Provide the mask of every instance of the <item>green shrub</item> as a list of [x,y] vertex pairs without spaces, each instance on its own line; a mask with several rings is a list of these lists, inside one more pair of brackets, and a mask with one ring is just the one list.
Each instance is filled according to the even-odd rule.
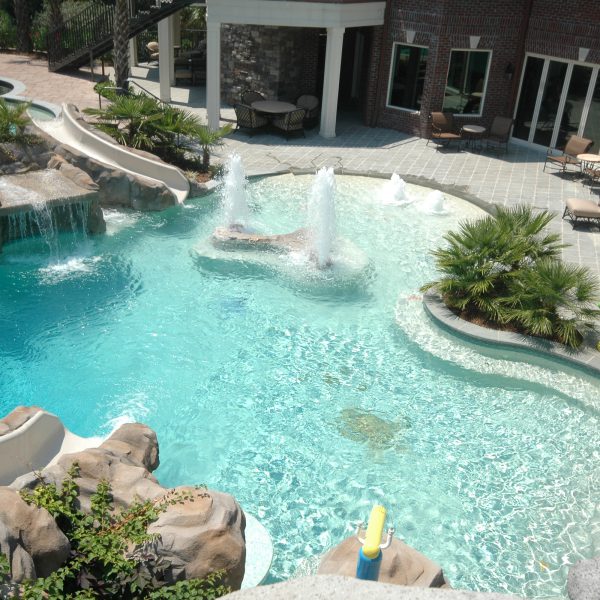
[[16,46],[16,25],[12,17],[4,10],[0,10],[0,48],[4,49],[15,48]]
[[[80,598],[111,598],[122,600],[159,600],[186,598],[211,600],[227,594],[231,590],[222,583],[224,572],[216,572],[203,579],[181,581],[172,585],[165,585],[164,576],[170,565],[156,550],[157,536],[148,534],[147,528],[168,506],[182,502],[189,497],[172,491],[157,501],[136,502],[123,511],[114,511],[109,483],[103,480],[99,483],[95,494],[90,497],[91,504],[90,513],[86,514],[76,507],[79,491],[75,480],[78,476],[78,467],[75,463],[60,487],[41,481],[33,491],[22,490],[21,495],[26,502],[46,509],[54,518],[71,543],[71,553],[67,563],[47,577],[25,582],[19,586],[18,597],[28,600],[40,599],[57,600]],[[0,552],[0,584],[7,581],[9,571],[7,558]]]
[[599,283],[586,268],[568,265],[560,261],[560,235],[543,232],[553,217],[548,211],[534,212],[531,207],[519,206],[511,209],[498,208],[496,215],[462,223],[458,232],[450,232],[445,237],[447,245],[434,251],[437,266],[443,277],[422,287],[423,291],[434,288],[441,294],[447,305],[467,318],[475,318],[501,328],[515,329],[526,334],[555,340],[574,348],[582,344],[584,328],[594,327],[600,312],[596,306],[600,289]]

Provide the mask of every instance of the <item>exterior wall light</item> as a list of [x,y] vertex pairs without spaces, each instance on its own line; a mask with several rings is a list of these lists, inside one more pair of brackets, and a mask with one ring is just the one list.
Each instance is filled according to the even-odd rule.
[[511,81],[513,77],[515,69],[512,63],[509,62],[506,67],[504,71],[504,76],[507,81]]

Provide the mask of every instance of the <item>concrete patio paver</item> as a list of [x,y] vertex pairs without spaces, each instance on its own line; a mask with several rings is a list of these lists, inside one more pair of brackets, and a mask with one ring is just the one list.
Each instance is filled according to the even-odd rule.
[[[590,188],[575,174],[560,175],[556,170],[543,172],[544,152],[535,149],[510,143],[507,154],[500,154],[450,149],[438,149],[426,140],[387,129],[367,127],[359,123],[356,116],[341,114],[338,120],[337,137],[329,140],[319,137],[317,129],[306,132],[306,138],[299,137],[287,141],[277,134],[263,133],[251,137],[241,132],[234,132],[214,154],[214,161],[222,160],[234,150],[241,156],[249,174],[262,174],[284,169],[315,170],[323,166],[332,166],[341,171],[389,175],[394,172],[406,178],[423,178],[433,186],[452,186],[467,196],[476,197],[487,203],[508,206],[525,203],[540,209],[548,209],[557,215],[550,227],[572,246],[562,251],[565,260],[590,267],[596,274],[600,274],[600,227],[590,226],[574,230],[569,222],[561,219],[565,200],[570,197],[592,198],[600,201],[600,188]],[[82,108],[96,106],[98,101],[89,74],[79,70],[75,75],[50,73],[43,61],[10,54],[0,54],[0,75],[22,80],[28,86],[23,95],[59,104],[65,101],[72,102]],[[183,107],[205,119],[205,90],[201,87],[179,87],[172,90],[174,104]],[[158,93],[157,68],[151,64],[133,69],[134,80],[153,93]],[[233,107],[223,105],[221,114],[224,119],[234,120]]]

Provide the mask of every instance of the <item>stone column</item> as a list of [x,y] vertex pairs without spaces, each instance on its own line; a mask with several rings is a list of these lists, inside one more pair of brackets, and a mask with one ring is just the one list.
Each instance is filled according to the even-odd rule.
[[169,18],[168,17],[159,21],[158,26],[159,60],[159,79],[160,89],[159,96],[162,101],[167,102],[171,101],[171,67],[169,63],[172,62],[172,46],[171,27]]
[[345,28],[341,27],[327,28],[327,38],[323,90],[320,135],[326,138],[334,138],[335,134],[340,75],[342,55],[343,39]]
[[207,78],[206,83],[207,115],[209,129],[217,130],[220,125],[220,105],[221,101],[220,80],[220,61],[221,23],[207,20]]

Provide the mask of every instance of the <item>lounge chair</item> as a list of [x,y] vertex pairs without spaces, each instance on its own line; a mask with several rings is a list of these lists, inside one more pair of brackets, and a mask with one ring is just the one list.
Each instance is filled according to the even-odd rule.
[[244,129],[248,134],[252,135],[263,128],[268,124],[268,119],[263,116],[258,114],[252,107],[242,104],[236,104],[234,108],[237,120],[237,125],[236,129]]
[[296,101],[296,107],[305,109],[306,113],[304,119],[304,126],[307,128],[313,127],[317,125],[319,121],[319,107],[320,103],[318,98],[314,95],[302,94]]
[[600,206],[595,202],[589,199],[569,198],[566,202],[565,209],[563,213],[563,219],[568,216],[574,228],[580,220],[590,222],[597,221],[600,225]]
[[566,145],[560,155],[552,154],[553,149],[549,148],[547,154],[543,170],[544,172],[548,163],[560,169],[561,173],[565,172],[568,166],[572,166],[579,167],[581,162],[577,159],[577,155],[586,153],[593,144],[593,140],[576,136],[571,136],[568,140]]
[[427,143],[428,145],[430,140],[443,145],[448,145],[453,141],[460,141],[462,138],[461,134],[457,132],[452,113],[440,112],[430,112],[431,136]]
[[494,147],[500,149],[503,145],[505,153],[508,149],[508,143],[513,120],[509,117],[496,116],[493,121],[486,142],[486,148]]
[[289,133],[300,131],[305,138],[304,125],[304,120],[306,112],[304,108],[299,108],[276,118],[272,120],[272,125],[276,128],[284,132],[286,139],[289,139]]
[[265,100],[265,96],[258,92],[253,90],[245,90],[241,95],[242,104],[249,106],[251,106],[253,102]]

